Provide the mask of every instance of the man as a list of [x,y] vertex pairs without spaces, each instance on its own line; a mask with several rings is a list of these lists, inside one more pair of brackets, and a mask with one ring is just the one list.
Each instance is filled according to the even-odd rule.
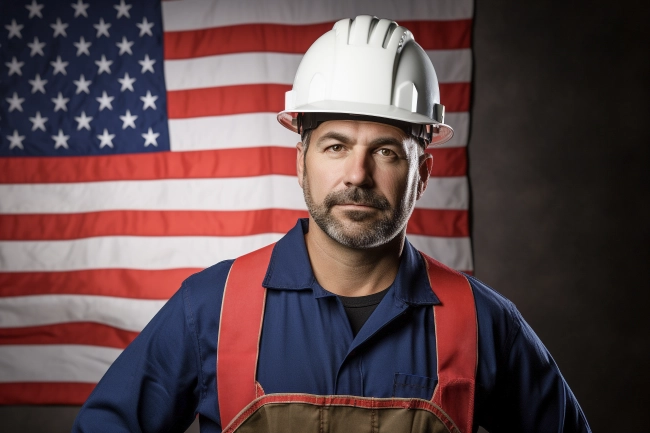
[[297,173],[310,215],[274,245],[232,261],[222,262],[189,278],[109,370],[81,410],[74,431],[183,431],[198,413],[202,432],[322,431],[335,432],[471,432],[482,426],[492,432],[590,432],[580,407],[546,349],[510,302],[477,280],[449,269],[415,250],[405,238],[406,224],[416,202],[426,188],[433,159],[423,148],[448,140],[454,132],[443,122],[444,107],[439,104],[438,83],[431,62],[406,29],[391,21],[364,16],[340,21],[308,49],[278,121],[302,135],[297,147]]

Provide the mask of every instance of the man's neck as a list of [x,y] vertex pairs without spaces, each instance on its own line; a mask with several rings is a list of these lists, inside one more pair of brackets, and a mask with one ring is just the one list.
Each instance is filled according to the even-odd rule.
[[398,271],[404,240],[404,232],[385,244],[377,247],[365,249],[357,249],[344,246],[331,238],[319,228],[315,222],[310,219],[309,230],[305,235],[305,241],[311,265],[316,279],[323,288],[332,293],[344,296],[362,296],[376,293],[388,287],[393,283]]

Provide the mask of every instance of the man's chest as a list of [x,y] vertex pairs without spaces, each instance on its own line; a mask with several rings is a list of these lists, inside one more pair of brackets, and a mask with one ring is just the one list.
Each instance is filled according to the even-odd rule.
[[261,333],[257,378],[266,393],[304,393],[322,395],[350,395],[380,397],[410,397],[430,399],[436,384],[436,349],[432,307],[409,307],[397,304],[388,296],[379,305],[355,337],[343,307],[335,297],[315,298],[311,293],[279,292],[269,291]]

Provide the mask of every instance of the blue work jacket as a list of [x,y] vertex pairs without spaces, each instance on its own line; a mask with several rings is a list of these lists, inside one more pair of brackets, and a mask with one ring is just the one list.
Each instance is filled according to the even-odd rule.
[[[257,378],[266,393],[304,393],[320,395],[354,395],[372,397],[410,397],[431,399],[437,378],[435,331],[432,306],[439,302],[429,283],[423,260],[415,248],[406,241],[396,278],[383,299],[355,337],[339,298],[321,287],[313,275],[304,240],[309,221],[302,220],[276,244],[263,285],[268,289],[261,337]],[[202,433],[221,432],[216,387],[216,350],[223,290],[232,260],[219,263],[188,278],[177,292],[111,366],[80,411],[73,432],[182,432],[199,415]],[[468,276],[475,297],[478,326],[478,359],[474,430],[480,425],[492,432],[590,432],[588,424],[578,403],[547,350],[511,302],[476,279]]]

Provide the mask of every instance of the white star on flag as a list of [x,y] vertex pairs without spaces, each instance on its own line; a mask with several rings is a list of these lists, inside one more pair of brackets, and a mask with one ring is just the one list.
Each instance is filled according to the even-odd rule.
[[149,90],[148,90],[146,95],[140,98],[143,102],[143,110],[145,110],[150,107],[154,109],[155,111],[157,108],[155,102],[158,98],[158,96],[153,96]]
[[14,92],[12,98],[6,98],[6,101],[8,101],[10,105],[9,108],[9,112],[11,112],[15,109],[16,109],[21,112],[23,111],[22,106],[22,104],[25,100],[25,98],[19,98],[16,92]]
[[140,61],[137,62],[142,66],[141,73],[145,73],[147,71],[151,71],[149,72],[154,73],[153,64],[157,61],[154,59],[150,59],[148,55],[149,54],[146,54],[144,59]]
[[143,19],[142,23],[136,23],[136,26],[140,29],[140,33],[139,36],[140,37],[144,36],[146,34],[150,36],[153,36],[151,29],[154,25],[154,23],[149,23],[146,17],[143,17]]
[[106,55],[102,55],[100,60],[99,61],[95,61],[95,63],[98,67],[98,75],[102,73],[103,72],[111,73],[110,68],[110,67],[113,62],[112,60],[107,60],[105,56]]
[[82,74],[79,79],[80,80],[73,80],[73,83],[77,86],[75,95],[76,94],[78,94],[83,91],[84,93],[89,94],[89,84],[92,82],[89,80],[85,80],[85,78],[83,74]]
[[67,140],[71,137],[67,135],[64,135],[61,129],[59,129],[59,133],[55,136],[51,136],[51,138],[55,140],[55,149],[58,149],[59,147],[63,147],[67,150],[69,148],[67,142]]
[[125,73],[124,77],[120,79],[119,77],[118,80],[121,84],[121,92],[125,91],[127,89],[131,91],[132,92],[134,91],[133,84],[136,80],[135,78],[131,78],[128,73]]
[[158,133],[153,133],[152,129],[150,126],[147,133],[145,134],[141,134],[144,139],[145,137],[145,141],[144,145],[146,148],[150,144],[157,146],[157,142],[156,140],[160,134]]
[[68,66],[69,62],[64,62],[62,61],[60,56],[57,56],[57,57],[56,61],[53,61],[49,63],[54,67],[54,72],[53,74],[55,75],[60,72],[64,75],[67,75],[66,69],[64,69]]
[[99,110],[101,111],[105,108],[107,108],[112,111],[112,102],[114,99],[114,97],[109,97],[106,92],[107,91],[103,91],[101,97],[96,98],[96,100],[100,103]]
[[52,98],[51,101],[55,104],[54,111],[55,112],[56,112],[60,109],[64,110],[62,111],[67,111],[67,109],[66,105],[69,101],[69,98],[63,98],[62,94],[63,93],[59,92],[57,98]]
[[78,122],[77,130],[81,130],[83,128],[90,130],[90,121],[94,118],[92,117],[86,116],[85,111],[82,111],[81,116],[73,118]]
[[105,35],[106,37],[110,37],[108,30],[111,26],[111,24],[109,23],[105,23],[102,17],[100,20],[98,24],[93,25],[93,27],[98,30],[96,36],[98,39],[101,35]]
[[115,44],[120,48],[119,55],[123,55],[127,51],[129,55],[133,55],[132,54],[131,46],[135,43],[133,42],[129,42],[126,37],[122,37],[122,41]]
[[82,35],[79,42],[74,42],[73,44],[77,49],[77,51],[76,56],[80,56],[82,54],[90,55],[88,48],[93,44],[90,42],[86,42],[83,36]]
[[124,116],[119,116],[119,117],[123,122],[122,130],[123,129],[125,129],[130,126],[131,127],[135,129],[135,122],[134,124],[135,119],[139,116],[135,116],[130,113],[130,109],[129,111],[128,108]]
[[19,38],[23,38],[22,37],[20,30],[25,26],[17,24],[16,20],[12,18],[12,21],[10,25],[5,25],[5,28],[9,31],[8,38],[9,39],[10,39],[15,36]]
[[40,42],[38,38],[39,37],[34,37],[34,42],[26,44],[31,48],[30,57],[32,57],[36,54],[38,54],[42,56],[44,56],[43,48],[45,47],[46,43],[44,42]]
[[112,140],[114,139],[115,135],[116,134],[108,134],[108,133],[107,129],[103,129],[103,134],[96,136],[101,140],[100,145],[100,149],[106,146],[113,148],[113,145]]
[[54,33],[53,37],[58,37],[56,36],[62,35],[67,38],[67,34],[65,29],[69,26],[67,23],[62,23],[59,17],[57,19],[55,24],[51,24],[50,27],[52,27],[54,31]]
[[23,136],[19,135],[17,130],[14,130],[13,134],[11,136],[9,135],[5,136],[10,140],[10,145],[9,149],[11,150],[15,147],[21,148],[19,149],[24,149],[22,142],[25,138],[25,136]]
[[41,79],[40,74],[36,74],[34,80],[28,80],[28,81],[32,86],[31,94],[32,93],[33,94],[37,91],[38,91],[44,94],[46,93],[45,90],[44,85],[49,81]]
[[75,4],[71,4],[71,7],[74,8],[75,12],[74,16],[75,18],[81,15],[85,16],[83,17],[88,17],[87,13],[86,11],[89,6],[89,4],[87,3],[83,4],[82,0],[77,0],[79,1]]
[[114,7],[117,11],[117,17],[118,19],[122,17],[123,16],[127,16],[125,17],[130,18],[129,9],[131,9],[133,5],[127,5],[124,0],[120,0],[120,5],[114,5]]
[[20,76],[22,76],[22,74],[21,69],[24,64],[24,62],[18,62],[16,58],[17,57],[13,57],[11,62],[6,62],[5,65],[9,67],[9,70],[8,75],[10,76],[14,74],[15,73]]
[[42,19],[41,9],[45,6],[42,4],[38,4],[37,5],[36,0],[32,0],[32,1],[31,5],[27,5],[25,6],[29,11],[29,17],[30,19],[35,16],[37,16]]
[[46,132],[45,123],[48,119],[49,118],[43,117],[41,116],[40,112],[37,111],[36,116],[34,117],[29,117],[29,120],[33,123],[32,130],[33,132],[37,129],[39,129]]

